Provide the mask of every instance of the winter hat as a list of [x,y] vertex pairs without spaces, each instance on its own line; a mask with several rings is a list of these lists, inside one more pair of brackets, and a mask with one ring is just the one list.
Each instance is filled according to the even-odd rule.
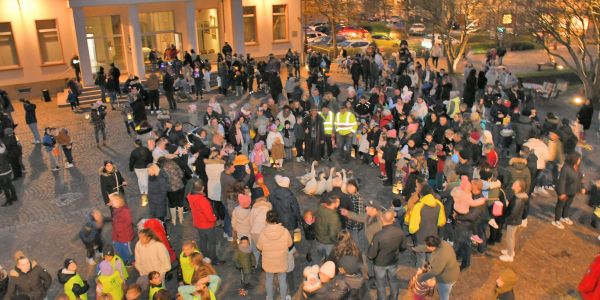
[[276,183],[281,187],[288,188],[289,188],[290,183],[290,179],[289,178],[284,176],[276,175],[275,178]]
[[245,209],[249,207],[251,203],[251,196],[244,194],[238,194],[238,202],[240,206],[241,207]]
[[263,181],[264,179],[264,175],[263,177],[262,173],[256,173],[255,176],[256,181],[258,181],[262,179]]
[[99,271],[99,275],[109,275],[113,274],[114,271],[109,261],[103,261],[98,265]]
[[336,271],[336,267],[334,262],[330,261],[326,261],[321,267],[320,266],[319,273],[321,276],[324,275],[330,279],[335,277]]
[[338,264],[339,266],[337,267],[342,268],[343,268],[346,273],[349,274],[357,274],[360,270],[360,264],[357,257],[351,256],[345,256],[340,259],[340,260]]
[[269,127],[270,132],[271,131],[275,131],[277,130],[277,126],[275,124],[271,124]]
[[481,137],[481,136],[480,132],[476,131],[472,131],[470,134],[470,138],[476,141],[479,141]]
[[394,129],[391,130],[387,132],[387,137],[390,138],[394,139],[397,138],[397,131]]
[[63,264],[64,268],[67,269],[71,263],[75,263],[76,262],[72,259],[66,259]]

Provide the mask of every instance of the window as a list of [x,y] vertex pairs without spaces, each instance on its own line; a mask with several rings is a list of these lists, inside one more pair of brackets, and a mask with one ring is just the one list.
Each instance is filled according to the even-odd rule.
[[19,64],[14,37],[13,38],[11,23],[6,22],[4,23],[0,23],[0,68],[8,68],[18,66]]
[[288,40],[287,27],[287,5],[273,5],[273,40],[275,41]]
[[257,37],[256,12],[256,6],[247,6],[243,8],[244,33],[244,43],[258,43]]
[[139,13],[139,20],[142,34],[150,32],[170,32],[175,30],[174,15],[172,11],[165,11],[161,12]]
[[64,63],[63,56],[62,47],[60,41],[59,33],[56,19],[52,19],[48,20],[35,20],[38,38],[42,61],[42,65],[55,64]]

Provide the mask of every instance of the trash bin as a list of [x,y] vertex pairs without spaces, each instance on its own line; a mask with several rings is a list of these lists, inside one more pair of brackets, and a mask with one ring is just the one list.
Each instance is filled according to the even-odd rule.
[[47,89],[43,89],[42,91],[42,95],[44,102],[50,102],[51,100],[50,93],[49,95],[49,90]]

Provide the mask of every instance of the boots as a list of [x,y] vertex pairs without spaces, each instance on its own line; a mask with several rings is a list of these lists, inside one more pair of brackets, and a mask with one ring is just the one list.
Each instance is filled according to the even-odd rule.
[[184,221],[183,214],[184,214],[183,207],[177,207],[177,214],[181,225],[182,223],[183,225],[183,219]]
[[176,208],[169,208],[170,213],[171,217],[171,221],[174,227],[175,226],[177,225],[176,223],[177,217],[176,212]]

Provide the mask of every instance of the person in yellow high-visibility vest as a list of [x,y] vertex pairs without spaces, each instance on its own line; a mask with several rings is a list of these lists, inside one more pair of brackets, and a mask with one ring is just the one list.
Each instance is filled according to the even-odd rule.
[[333,150],[332,136],[334,131],[334,114],[327,105],[323,105],[321,113],[320,111],[319,114],[323,120],[324,130],[324,143],[325,149],[323,149],[324,157],[330,161],[331,161],[331,157]]
[[349,111],[346,105],[340,106],[340,111],[336,114],[334,123],[335,129],[337,136],[337,146],[340,151],[340,155],[343,162],[348,162],[350,158],[350,155],[352,147],[352,140],[357,129],[358,125],[356,118],[353,112]]
[[73,259],[67,259],[64,263],[64,268],[59,271],[57,276],[60,283],[64,284],[64,292],[67,296],[69,300],[77,300],[75,299],[88,300],[87,293],[89,287],[87,281],[83,279],[77,271],[77,265]]
[[124,281],[120,273],[113,268],[109,262],[105,260],[98,265],[99,269],[99,273],[97,277],[96,295],[108,294],[112,296],[112,299],[123,299],[124,292],[123,289],[123,285]]

